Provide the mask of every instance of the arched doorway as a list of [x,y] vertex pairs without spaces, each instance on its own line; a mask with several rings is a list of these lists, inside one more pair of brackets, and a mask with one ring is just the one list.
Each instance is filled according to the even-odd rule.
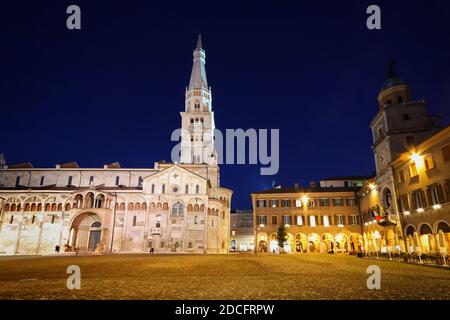
[[102,222],[100,218],[97,214],[88,212],[89,213],[82,213],[76,216],[73,220],[71,224],[69,239],[68,245],[71,251],[75,251],[77,248],[81,251],[98,251],[100,250],[99,246],[101,245],[103,233]]
[[420,245],[424,253],[431,253],[433,250],[432,246],[433,240],[433,235],[432,228],[427,224],[423,224],[419,227],[420,237]]
[[305,234],[300,233],[295,235],[295,252],[299,253],[304,252],[306,252],[307,248],[307,238]]
[[292,234],[289,233],[288,232],[286,241],[284,242],[283,249],[285,253],[291,253],[293,250],[293,240],[294,238]]
[[257,236],[257,252],[267,252],[267,235],[263,233],[259,233]]
[[89,243],[88,247],[88,251],[95,251],[96,249],[98,244],[100,244],[101,234],[101,223],[97,221],[93,223],[92,223],[90,228]]
[[279,248],[278,244],[277,235],[276,233],[272,233],[270,236],[270,241],[269,245],[270,253],[277,253],[279,252]]
[[312,233],[308,235],[308,252],[312,253],[316,252],[318,253],[320,249],[320,237],[319,235],[315,233]]
[[335,237],[335,252],[340,253],[344,253],[348,252],[348,236],[344,233],[338,233]]
[[334,251],[335,246],[334,242],[334,238],[332,234],[328,233],[324,233],[321,238],[322,242],[321,249],[321,253],[326,253],[324,252],[330,253]]
[[363,251],[363,236],[357,233],[352,233],[349,238],[349,240],[350,246],[349,251],[354,253]]

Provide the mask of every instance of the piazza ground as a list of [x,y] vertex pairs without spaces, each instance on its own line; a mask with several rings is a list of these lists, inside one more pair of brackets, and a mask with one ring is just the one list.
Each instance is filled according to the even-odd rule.
[[[450,299],[450,270],[385,261],[368,260],[346,255],[321,255],[317,254],[291,255],[271,255],[232,254],[228,255],[131,255],[44,257],[0,257],[0,299],[211,299]],[[66,270],[69,265],[78,265],[81,270],[81,290],[69,290],[66,285],[67,277]],[[368,290],[366,284],[368,275],[366,271],[367,267],[376,264],[381,268],[381,290]]]

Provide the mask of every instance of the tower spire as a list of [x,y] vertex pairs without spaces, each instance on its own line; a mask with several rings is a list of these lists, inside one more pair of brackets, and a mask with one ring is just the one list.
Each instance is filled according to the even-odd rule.
[[196,49],[202,49],[202,44],[201,35],[200,33],[198,37]]
[[188,90],[199,89],[208,89],[208,85],[207,81],[205,65],[206,61],[206,54],[202,47],[201,35],[199,35],[196,47],[193,53],[193,65]]

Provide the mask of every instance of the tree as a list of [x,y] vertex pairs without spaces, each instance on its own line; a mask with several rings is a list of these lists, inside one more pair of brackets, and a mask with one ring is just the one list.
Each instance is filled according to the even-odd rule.
[[282,223],[278,229],[277,235],[277,239],[278,245],[280,249],[280,253],[284,253],[284,243],[286,242],[287,238],[287,234],[285,226]]

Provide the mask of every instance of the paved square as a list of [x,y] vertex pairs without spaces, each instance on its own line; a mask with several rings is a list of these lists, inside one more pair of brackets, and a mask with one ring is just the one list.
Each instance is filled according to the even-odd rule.
[[[321,255],[317,254],[291,255],[270,255],[233,254],[227,255],[135,255],[48,257],[0,257],[0,299],[198,299],[450,299],[450,270],[383,261],[367,260],[346,255]],[[81,269],[81,290],[69,290],[66,285],[67,277],[66,270],[69,265],[78,265]],[[381,290],[368,290],[366,284],[368,276],[366,270],[369,265],[378,265],[381,269]]]

